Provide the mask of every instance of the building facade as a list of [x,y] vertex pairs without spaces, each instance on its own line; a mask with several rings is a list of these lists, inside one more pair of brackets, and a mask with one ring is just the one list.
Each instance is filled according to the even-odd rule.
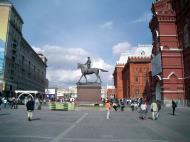
[[126,98],[126,96],[124,96],[123,91],[123,85],[122,72],[125,64],[121,64],[117,63],[115,67],[115,69],[113,75],[114,79],[115,93],[115,98],[120,99]]
[[187,100],[190,100],[190,1],[188,0],[173,0],[173,9],[175,10],[176,14],[177,33],[178,36],[179,48],[183,49],[183,57],[184,69],[184,73],[185,91],[185,96]]
[[183,58],[183,49],[179,45],[177,32],[176,19],[176,14],[172,7],[172,4],[173,0],[156,0],[152,5],[152,11],[153,15],[149,25],[152,33],[153,46],[152,53],[152,62],[151,60],[152,68],[152,82],[151,86],[152,94],[156,100],[164,101],[162,102],[167,105],[171,104],[172,99],[176,100],[179,104],[183,104],[185,99],[184,86],[184,82],[183,75],[184,77]]
[[[150,57],[151,53],[152,45],[146,44],[139,44],[137,48],[134,48],[127,52],[121,53],[121,55],[118,61],[117,61],[113,75],[114,79],[115,91],[115,98],[121,99],[125,98],[136,97],[142,96],[139,94],[144,94],[142,93],[141,93],[143,89],[142,88],[140,89],[139,87],[144,85],[140,84],[135,84],[134,79],[135,78],[134,75],[135,75],[133,71],[131,71],[135,69],[135,67],[138,71],[142,67],[142,69],[147,68],[147,61],[150,62]],[[140,66],[140,68],[138,68],[138,66],[135,66],[138,62]],[[137,77],[141,77],[145,75],[141,75]],[[150,68],[150,65],[148,65],[148,68]],[[141,79],[138,78],[139,82]],[[133,89],[129,88],[132,87],[133,87]],[[143,64],[144,65],[146,66],[143,67]]]
[[140,98],[149,99],[150,93],[150,75],[151,65],[151,61],[150,57],[136,56],[138,57],[133,56],[135,57],[129,57],[127,62],[122,72],[123,80],[123,93],[127,98],[131,98],[135,99]]
[[5,2],[0,2],[0,26],[1,24],[0,31],[0,91],[4,91],[7,95],[15,90],[34,90],[44,92],[47,87],[46,71],[47,65],[47,59],[41,54],[39,55],[35,52],[24,38],[22,34],[22,31],[23,21],[21,17],[12,4],[9,2],[3,1]]

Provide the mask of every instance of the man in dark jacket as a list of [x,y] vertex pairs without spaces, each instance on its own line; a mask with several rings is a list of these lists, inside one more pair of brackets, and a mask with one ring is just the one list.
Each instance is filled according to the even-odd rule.
[[175,115],[175,108],[177,107],[176,103],[172,98],[172,103],[173,115]]
[[32,98],[29,98],[27,103],[26,104],[27,109],[28,113],[28,121],[31,121],[32,119],[32,113],[34,109],[34,100],[33,102]]

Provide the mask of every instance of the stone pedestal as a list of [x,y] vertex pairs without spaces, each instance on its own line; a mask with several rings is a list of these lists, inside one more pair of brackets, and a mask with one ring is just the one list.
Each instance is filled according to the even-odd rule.
[[84,104],[94,104],[101,103],[101,84],[97,83],[91,83],[85,84],[79,83],[81,84],[77,84],[77,93],[78,97],[77,98],[77,102],[79,105]]

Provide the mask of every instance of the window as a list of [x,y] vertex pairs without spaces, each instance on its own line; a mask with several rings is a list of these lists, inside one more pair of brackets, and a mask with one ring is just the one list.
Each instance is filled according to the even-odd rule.
[[29,69],[30,71],[31,64],[30,60],[28,63],[29,65]]
[[22,57],[22,64],[23,66],[24,62],[25,57],[23,55]]
[[138,77],[136,75],[135,80],[135,82],[138,82]]
[[36,70],[36,66],[34,64],[34,73]]
[[142,73],[142,68],[139,68],[139,72]]

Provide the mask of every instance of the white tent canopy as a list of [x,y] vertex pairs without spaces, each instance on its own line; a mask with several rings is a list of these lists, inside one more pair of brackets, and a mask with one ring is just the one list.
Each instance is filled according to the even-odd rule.
[[[15,90],[15,93],[20,95],[17,97],[20,98],[20,96],[24,95],[22,94],[27,94],[33,98],[37,96],[35,95],[38,94],[42,94],[43,92],[32,90]],[[36,96],[33,97],[32,93],[33,94]]]

